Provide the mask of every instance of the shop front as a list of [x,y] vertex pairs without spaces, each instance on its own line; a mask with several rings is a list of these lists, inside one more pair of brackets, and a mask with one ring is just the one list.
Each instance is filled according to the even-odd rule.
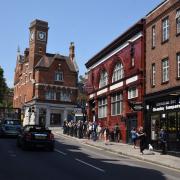
[[167,147],[169,151],[180,151],[180,97],[172,97],[168,96],[158,100],[158,99],[146,102],[146,122],[145,120],[146,129],[149,130],[148,135],[149,133],[149,137],[153,142],[157,142],[157,149],[158,147],[159,133],[162,128],[166,130],[167,136],[167,143],[168,147]]

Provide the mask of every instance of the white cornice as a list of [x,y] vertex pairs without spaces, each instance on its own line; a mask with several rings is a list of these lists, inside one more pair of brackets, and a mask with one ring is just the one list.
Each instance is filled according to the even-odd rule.
[[144,35],[140,32],[134,36],[130,39],[126,41],[126,42],[122,44],[111,52],[104,57],[100,59],[95,63],[87,69],[88,72],[92,69],[96,67],[100,64],[102,63],[111,57],[115,54],[119,52],[121,50],[128,46],[130,42],[134,42],[135,41]]

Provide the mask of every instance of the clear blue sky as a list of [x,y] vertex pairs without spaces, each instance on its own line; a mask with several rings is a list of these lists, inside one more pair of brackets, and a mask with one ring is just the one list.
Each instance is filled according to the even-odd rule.
[[14,72],[16,61],[17,47],[20,46],[21,53],[23,53],[25,48],[28,47],[29,31],[29,23],[35,19],[39,19],[48,21],[50,29],[48,39],[47,52],[52,53],[59,53],[63,55],[68,55],[69,51],[69,45],[71,41],[75,42],[76,60],[80,70],[80,76],[85,73],[86,69],[84,64],[93,56],[127,29],[144,16],[163,0],[84,0],[0,0],[0,15],[1,19],[0,34],[0,64],[5,72],[5,76],[8,86],[13,87]]

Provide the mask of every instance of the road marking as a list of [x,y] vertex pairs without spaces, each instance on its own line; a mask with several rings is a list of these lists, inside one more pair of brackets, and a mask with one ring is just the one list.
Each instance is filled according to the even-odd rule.
[[105,173],[105,170],[102,169],[92,165],[81,160],[76,158],[75,160],[79,161],[77,162],[81,162],[81,163],[91,167],[95,169]]
[[65,153],[57,149],[55,149],[55,151],[65,156],[66,155],[68,154],[66,153]]

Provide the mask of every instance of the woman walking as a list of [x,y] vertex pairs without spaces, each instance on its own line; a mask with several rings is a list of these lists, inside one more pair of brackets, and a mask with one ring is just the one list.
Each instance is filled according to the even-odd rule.
[[144,153],[143,152],[146,147],[146,134],[143,129],[143,127],[141,127],[140,126],[139,131],[137,134],[140,141],[140,152],[143,156]]
[[131,131],[131,137],[134,147],[135,149],[136,147],[137,134],[136,129],[133,127]]

